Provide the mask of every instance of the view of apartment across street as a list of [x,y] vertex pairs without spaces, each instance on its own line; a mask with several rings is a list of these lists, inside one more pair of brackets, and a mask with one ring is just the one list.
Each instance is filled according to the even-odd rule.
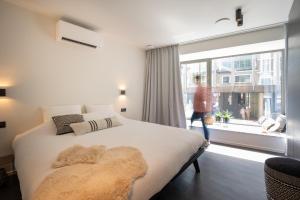
[[282,95],[282,80],[281,75],[283,63],[283,55],[282,51],[275,51],[271,52],[267,52],[245,55],[203,60],[181,64],[182,78],[182,82],[186,115],[187,119],[191,116],[194,91],[196,87],[194,80],[195,75],[200,75],[202,84],[206,84],[212,87],[213,97],[213,112],[229,110],[235,119],[254,120],[258,120],[260,116],[276,117],[276,115],[280,114],[283,108]]

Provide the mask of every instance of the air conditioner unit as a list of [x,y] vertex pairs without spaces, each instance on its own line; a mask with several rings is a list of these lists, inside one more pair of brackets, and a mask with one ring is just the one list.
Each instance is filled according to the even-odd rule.
[[98,48],[102,46],[102,41],[100,35],[96,32],[76,25],[60,20],[57,22],[56,33],[56,37],[57,41],[66,41],[71,42],[90,47],[94,48]]

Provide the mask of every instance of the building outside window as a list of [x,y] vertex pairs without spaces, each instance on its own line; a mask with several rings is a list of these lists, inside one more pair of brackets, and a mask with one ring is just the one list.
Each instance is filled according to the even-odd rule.
[[202,78],[201,82],[211,86],[213,94],[213,112],[226,110],[230,111],[235,119],[257,121],[260,116],[275,117],[281,113],[282,85],[281,77],[283,61],[282,51],[275,51],[273,52],[259,53],[248,55],[227,57],[223,58],[210,59],[203,61],[198,61],[194,63],[181,64],[181,74],[186,114],[188,119],[191,115],[193,106],[193,93],[196,86],[194,83],[193,78],[196,74],[200,74]]
[[222,79],[222,83],[225,84],[230,84],[230,76],[223,76]]
[[250,83],[251,81],[251,75],[237,75],[233,78],[235,78],[235,83]]
[[252,70],[253,65],[252,60],[252,56],[241,56],[237,57],[233,57],[234,61],[234,67],[236,71],[239,71]]

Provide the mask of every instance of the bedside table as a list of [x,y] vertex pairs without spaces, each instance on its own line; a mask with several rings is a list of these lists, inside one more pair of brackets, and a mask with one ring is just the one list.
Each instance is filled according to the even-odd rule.
[[20,190],[18,178],[14,167],[14,156],[12,155],[8,155],[6,156],[0,157],[0,168],[4,168],[9,176],[8,175],[8,180],[6,184],[1,187],[0,188],[0,199],[11,200],[20,200],[22,199]]
[[12,155],[8,155],[6,156],[0,157],[0,168],[4,168],[6,171],[8,175],[12,175],[17,173],[16,172],[14,166],[14,156]]
[[0,187],[0,199],[3,200],[22,200],[22,196],[20,190],[19,182],[18,179],[17,174],[13,174],[8,177],[8,182],[4,186]]

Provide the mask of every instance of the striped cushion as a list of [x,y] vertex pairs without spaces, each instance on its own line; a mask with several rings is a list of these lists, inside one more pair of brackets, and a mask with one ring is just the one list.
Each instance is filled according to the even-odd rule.
[[71,114],[67,115],[63,115],[57,116],[52,117],[53,120],[56,126],[57,130],[57,135],[60,135],[73,132],[72,128],[70,126],[71,123],[75,123],[82,122],[84,121],[83,116],[79,114]]
[[112,118],[107,118],[96,120],[92,120],[79,123],[74,123],[70,124],[71,127],[76,135],[80,135],[96,131],[113,127],[121,125],[121,124],[116,117],[110,117]]

